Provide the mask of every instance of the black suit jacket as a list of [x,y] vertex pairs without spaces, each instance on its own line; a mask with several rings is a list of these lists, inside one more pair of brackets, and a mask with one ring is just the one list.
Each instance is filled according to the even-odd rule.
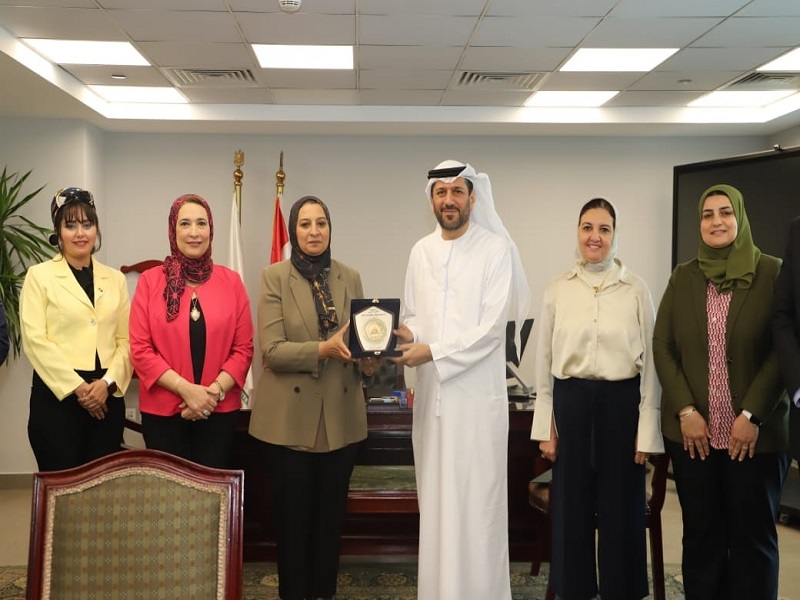
[[[800,216],[791,223],[784,261],[774,292],[774,341],[780,368],[790,399],[800,388]],[[790,452],[794,458],[800,460],[800,410],[792,403],[790,414]]]

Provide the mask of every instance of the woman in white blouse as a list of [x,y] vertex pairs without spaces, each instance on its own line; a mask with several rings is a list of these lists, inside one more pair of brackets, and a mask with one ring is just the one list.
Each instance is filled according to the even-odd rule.
[[[537,394],[531,438],[537,440],[543,457],[553,462],[551,587],[562,600],[584,600],[598,596],[597,566],[599,561],[599,592],[602,597],[637,600],[647,596],[645,465],[648,454],[664,452],[660,428],[660,405],[651,349],[654,320],[653,302],[645,282],[616,259],[616,211],[609,201],[596,197],[581,208],[578,224],[578,262],[571,270],[553,280],[546,289],[539,322],[536,368]],[[599,547],[595,549],[595,524],[598,530]]]

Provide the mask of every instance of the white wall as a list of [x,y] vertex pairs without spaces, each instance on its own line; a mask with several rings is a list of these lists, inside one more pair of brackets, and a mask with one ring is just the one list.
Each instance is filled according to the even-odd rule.
[[[427,170],[446,158],[464,159],[491,176],[498,211],[518,244],[535,298],[531,316],[536,316],[545,283],[573,263],[578,208],[591,197],[604,196],[617,205],[621,258],[646,280],[657,304],[671,269],[672,166],[763,150],[774,142],[763,138],[447,137],[355,137],[125,134],[105,133],[77,122],[0,119],[0,162],[15,170],[34,168],[33,182],[49,183],[31,214],[41,223],[49,222],[49,200],[56,188],[74,184],[92,189],[97,200],[104,242],[99,259],[113,267],[167,255],[166,221],[170,203],[180,194],[194,191],[210,201],[215,223],[214,259],[224,263],[227,257],[234,149],[245,151],[242,234],[245,252],[246,284],[252,300],[258,295],[260,269],[268,262],[278,153],[285,151],[286,190],[283,205],[285,217],[293,201],[306,194],[318,195],[330,206],[333,256],[360,269],[367,296],[401,297],[408,252],[415,241],[432,230],[435,222],[423,194]],[[0,371],[0,398],[7,418],[0,419],[0,473],[26,473],[36,469],[26,436],[30,366],[23,357]],[[531,381],[533,351],[528,349],[521,371]]]

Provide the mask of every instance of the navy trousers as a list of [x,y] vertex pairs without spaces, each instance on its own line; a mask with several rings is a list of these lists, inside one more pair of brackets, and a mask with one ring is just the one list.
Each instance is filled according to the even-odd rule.
[[759,453],[743,461],[731,460],[726,450],[712,449],[706,460],[692,459],[681,443],[665,440],[666,448],[670,455],[683,518],[683,543],[682,564],[685,598],[689,600],[776,600],[778,591],[779,556],[776,525],[782,489],[790,463],[789,452]]
[[[638,600],[648,595],[646,543],[645,467],[634,462],[640,396],[639,377],[621,381],[607,381],[572,379],[555,380],[553,394],[554,416],[558,433],[558,455],[553,467],[551,507],[552,531],[551,584],[556,594],[563,600],[586,600],[599,594],[597,576],[599,564],[599,592],[604,600]],[[598,541],[595,546],[595,527]]]

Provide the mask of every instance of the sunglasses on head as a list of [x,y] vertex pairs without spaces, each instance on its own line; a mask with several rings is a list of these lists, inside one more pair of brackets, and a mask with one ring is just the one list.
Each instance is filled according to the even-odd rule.
[[55,197],[56,211],[65,205],[75,202],[83,202],[88,204],[93,207],[95,206],[93,196],[91,192],[78,188],[67,188],[60,191]]

